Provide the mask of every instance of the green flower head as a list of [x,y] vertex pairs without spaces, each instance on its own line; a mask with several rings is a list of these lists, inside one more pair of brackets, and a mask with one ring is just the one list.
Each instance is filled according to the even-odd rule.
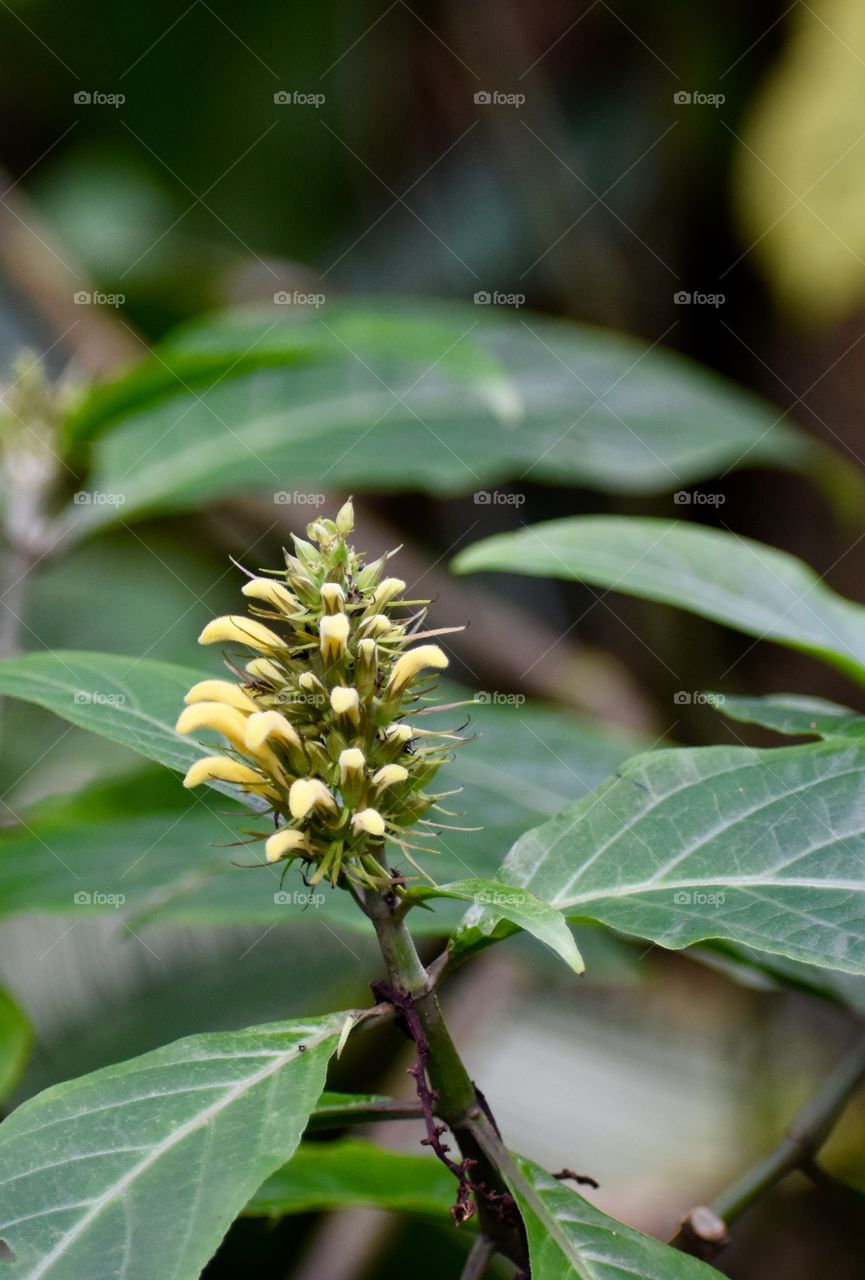
[[326,878],[334,885],[353,883],[377,888],[391,881],[379,858],[387,841],[397,843],[411,862],[409,833],[441,799],[426,788],[460,739],[456,734],[419,729],[404,721],[439,709],[426,704],[448,659],[438,644],[418,643],[441,633],[423,630],[428,601],[405,600],[405,582],[384,573],[392,552],[369,564],[346,541],[354,526],[350,499],[332,520],[316,520],[307,527],[308,541],[293,536],[294,554],[285,554],[286,569],[250,578],[242,589],[251,615],[222,616],[206,624],[199,643],[241,646],[256,655],[228,664],[235,678],[204,680],[188,691],[177,732],[217,731],[228,742],[227,753],[196,760],[185,777],[187,788],[215,780],[233,783],[263,799],[273,812],[276,830],[265,842],[266,860],[273,863],[296,858],[311,869],[310,884]]

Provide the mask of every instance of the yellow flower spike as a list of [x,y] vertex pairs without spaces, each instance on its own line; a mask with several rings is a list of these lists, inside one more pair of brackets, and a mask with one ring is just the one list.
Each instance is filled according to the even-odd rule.
[[436,645],[422,645],[417,648],[406,652],[398,660],[393,669],[387,689],[389,697],[397,696],[421,671],[427,668],[442,670],[448,666],[449,660],[441,648]]
[[298,779],[293,782],[289,791],[289,806],[292,816],[296,819],[301,820],[305,818],[315,806],[333,812],[337,812],[337,806],[328,788],[318,779]]
[[217,643],[238,643],[264,652],[285,647],[283,640],[274,632],[259,622],[242,615],[227,615],[213,620],[204,627],[198,639],[199,643],[205,645]]
[[349,618],[343,613],[322,616],[319,627],[321,653],[325,662],[329,663],[338,659],[344,654],[350,630]]
[[310,853],[311,849],[304,833],[290,828],[284,828],[267,839],[265,846],[265,858],[268,863],[275,863],[285,858]]
[[406,584],[403,580],[396,578],[385,578],[378,586],[373,593],[372,604],[377,610],[381,610],[397,596],[405,592]]
[[404,767],[400,765],[391,763],[386,765],[381,768],[373,775],[372,779],[373,785],[380,789],[405,781],[408,777],[408,770]]
[[359,694],[356,688],[350,687],[335,687],[331,692],[330,698],[331,706],[336,715],[345,715],[356,724],[359,720],[360,710]]
[[207,702],[222,703],[242,711],[257,711],[257,705],[243,690],[240,686],[229,681],[214,679],[209,679],[197,683],[189,690],[184,699],[186,705]]
[[264,602],[279,610],[290,613],[295,612],[301,607],[296,597],[280,582],[270,578],[256,577],[246,582],[242,588],[242,594],[248,598]]
[[278,711],[271,710],[261,712],[257,711],[248,717],[245,726],[245,745],[248,749],[257,750],[269,739],[275,739],[293,747],[301,747],[300,737],[288,719]]
[[326,613],[330,615],[334,615],[342,612],[345,602],[345,596],[342,587],[337,583],[330,582],[323,585],[320,592],[321,598],[325,606]]
[[222,781],[239,785],[254,790],[259,790],[265,785],[265,778],[249,766],[225,756],[208,756],[195,761],[187,772],[183,784],[185,788],[192,788],[210,781]]
[[280,685],[284,682],[285,676],[276,663],[264,658],[257,658],[246,664],[245,669],[247,673],[257,680],[263,680],[271,684]]
[[351,498],[349,498],[338,511],[335,520],[335,524],[338,531],[343,537],[352,532],[354,527],[354,511]]
[[356,813],[352,819],[352,829],[356,832],[362,831],[377,837],[385,834],[385,822],[383,817],[376,809],[366,808]]

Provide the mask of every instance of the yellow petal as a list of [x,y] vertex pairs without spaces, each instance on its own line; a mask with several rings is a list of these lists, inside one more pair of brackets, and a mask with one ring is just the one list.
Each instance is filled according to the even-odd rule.
[[401,724],[391,724],[385,731],[385,739],[390,742],[398,742],[404,744],[408,742],[414,735],[414,731],[409,725]]
[[244,691],[241,686],[226,680],[209,679],[199,682],[192,687],[185,696],[184,701],[188,704],[195,704],[205,702],[215,702],[234,707],[242,711],[257,711],[256,703]]
[[339,764],[341,776],[343,780],[351,773],[361,774],[365,767],[365,758],[362,751],[357,748],[348,748],[341,752],[339,758]]
[[318,779],[297,779],[291,786],[289,793],[289,806],[292,817],[301,820],[307,816],[313,807],[327,808],[336,811],[336,806],[331,794],[325,785]]
[[248,766],[226,756],[208,756],[195,761],[186,773],[183,785],[188,789],[209,781],[225,781],[258,790],[262,789],[265,779],[257,772]]
[[387,690],[391,695],[400,691],[424,669],[429,668],[440,670],[448,667],[448,658],[439,646],[430,644],[420,646],[403,654],[394,666]]
[[385,823],[381,814],[373,808],[367,808],[356,813],[352,820],[352,828],[356,831],[362,830],[374,836],[382,836],[385,831]]
[[408,776],[408,770],[403,766],[396,764],[387,764],[378,770],[373,777],[372,781],[375,786],[381,788],[405,781]]
[[310,849],[304,833],[290,828],[283,828],[268,839],[265,845],[266,862],[273,863],[283,858],[301,853],[309,853]]
[[246,582],[242,588],[242,594],[247,597],[264,602],[279,610],[290,613],[295,612],[299,609],[299,600],[280,582],[269,578],[257,577]]
[[216,643],[237,643],[266,652],[275,649],[283,649],[285,645],[281,638],[268,628],[259,622],[241,615],[227,615],[213,620],[206,625],[199,637],[199,643],[206,645]]
[[259,679],[278,686],[284,683],[285,677],[279,667],[269,659],[257,658],[246,664],[245,670],[255,679]]
[[352,720],[357,721],[359,714],[359,698],[357,689],[350,687],[336,687],[331,691],[330,700],[333,711],[338,715],[348,715]]
[[373,593],[372,602],[377,609],[381,609],[397,596],[405,592],[406,582],[397,578],[385,578],[378,586]]
[[239,750],[243,750],[245,746],[245,729],[247,716],[235,707],[219,702],[198,702],[185,708],[176,722],[176,732],[186,734],[202,730],[211,730],[221,733]]
[[335,614],[342,611],[345,601],[344,593],[340,585],[336,583],[326,583],[321,588],[321,597],[328,614]]
[[322,617],[319,627],[321,653],[327,661],[341,656],[345,649],[350,630],[349,618],[343,612]]
[[286,717],[277,711],[257,712],[247,718],[245,725],[245,747],[254,750],[259,750],[268,738],[274,738],[295,747],[301,746],[299,735]]

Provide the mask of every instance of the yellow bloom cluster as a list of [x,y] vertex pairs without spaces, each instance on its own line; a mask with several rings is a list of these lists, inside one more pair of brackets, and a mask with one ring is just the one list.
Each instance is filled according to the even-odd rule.
[[227,741],[228,752],[196,760],[185,777],[187,787],[215,781],[230,782],[264,799],[274,813],[276,830],[265,842],[267,862],[297,859],[312,869],[309,884],[326,877],[332,884],[358,883],[378,887],[387,880],[379,856],[387,840],[398,843],[411,861],[406,834],[441,798],[423,789],[449,755],[449,744],[462,741],[457,735],[413,728],[403,718],[435,709],[421,706],[448,660],[438,644],[412,643],[435,634],[423,630],[427,601],[404,601],[405,582],[383,574],[391,553],[370,564],[345,541],[355,521],[350,499],[333,520],[321,519],[307,526],[307,540],[293,537],[294,554],[285,553],[286,569],[250,579],[242,588],[252,614],[220,617],[206,624],[199,643],[244,647],[257,655],[239,665],[228,661],[235,680],[205,679],[189,690],[176,729],[181,734],[215,731]]

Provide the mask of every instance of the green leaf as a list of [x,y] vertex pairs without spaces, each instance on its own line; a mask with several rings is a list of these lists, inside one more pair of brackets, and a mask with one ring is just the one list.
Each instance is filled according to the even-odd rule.
[[801,466],[816,449],[767,405],[674,354],[617,335],[526,314],[517,319],[478,306],[334,303],[283,327],[281,316],[226,318],[157,354],[183,383],[151,368],[98,393],[79,415],[78,434],[104,433],[92,443],[92,470],[84,486],[102,499],[68,508],[65,523],[79,535],[116,520],[194,507],[230,493],[254,490],[288,500],[340,487],[463,493],[511,480],[587,485],[609,492],[664,492],[738,465]]
[[513,925],[531,934],[558,955],[577,974],[584,972],[585,966],[563,915],[529,891],[495,880],[474,878],[437,886],[423,886],[413,890],[410,896],[420,901],[438,897],[443,897],[472,902],[480,909],[493,911]]
[[515,1156],[515,1175],[509,1180],[526,1226],[533,1280],[625,1280],[718,1280],[719,1273],[705,1264],[635,1230],[602,1213],[583,1197],[529,1161]]
[[788,554],[748,539],[678,521],[600,516],[549,521],[514,533],[500,534],[470,546],[453,562],[457,572],[491,570],[575,579],[610,590],[670,604],[763,639],[769,639],[822,657],[858,680],[865,681],[865,608],[833,593],[808,566]]
[[[264,922],[316,917],[320,906],[328,923],[366,929],[366,922],[344,893],[322,890],[314,897],[293,874],[281,887],[282,867],[241,870],[231,864],[262,861],[255,845],[242,850],[220,847],[238,839],[251,820],[248,810],[226,815],[223,803],[201,788],[191,794],[151,772],[117,786],[95,788],[78,799],[47,805],[21,816],[4,810],[17,824],[0,831],[0,913],[29,910],[117,913],[117,895],[124,895],[123,909],[181,923]],[[459,760],[459,779],[466,787],[461,803],[481,832],[443,832],[437,844],[441,852],[428,858],[430,872],[445,881],[495,872],[503,852],[527,828],[556,813],[573,797],[593,788],[640,744],[632,735],[604,730],[584,719],[546,707],[476,703],[476,720],[482,736]],[[148,659],[62,652],[33,654],[0,662],[0,690],[43,706],[177,770],[208,750],[175,733],[173,726],[187,690],[203,673]],[[446,911],[418,913],[419,925],[428,933],[447,934],[453,921]],[[78,690],[100,693],[99,701],[76,702]],[[457,700],[466,692],[451,685],[443,696]],[[245,806],[250,797],[225,789]],[[90,902],[75,902],[78,893],[90,894]]]
[[455,1193],[455,1179],[435,1157],[392,1152],[360,1139],[346,1138],[332,1142],[302,1143],[291,1161],[270,1177],[251,1199],[244,1212],[249,1216],[278,1216],[335,1209],[347,1206],[371,1206],[399,1212],[433,1214],[445,1218]]
[[[836,740],[768,750],[726,747],[653,751],[630,760],[614,778],[517,842],[501,866],[501,879],[526,887],[573,919],[593,919],[628,934],[675,949],[714,938],[853,974],[865,974],[865,746],[860,741]],[[496,914],[469,912],[458,940],[460,946],[476,946],[496,929]]]
[[786,694],[776,694],[763,697],[728,696],[714,695],[713,702],[726,717],[739,722],[753,724],[790,736],[819,737],[825,739],[861,739],[865,734],[865,718],[848,708],[820,698]]
[[32,1043],[32,1029],[25,1015],[9,993],[0,988],[0,1101],[6,1098],[20,1079],[29,1056]]
[[0,1127],[0,1234],[16,1257],[5,1273],[10,1279],[95,1280],[150,1280],[154,1276],[196,1280],[233,1220],[263,1181],[292,1155],[322,1087],[329,1058],[336,1047],[345,1013],[316,1019],[270,1025],[241,1032],[199,1035],[50,1089],[20,1107]]

